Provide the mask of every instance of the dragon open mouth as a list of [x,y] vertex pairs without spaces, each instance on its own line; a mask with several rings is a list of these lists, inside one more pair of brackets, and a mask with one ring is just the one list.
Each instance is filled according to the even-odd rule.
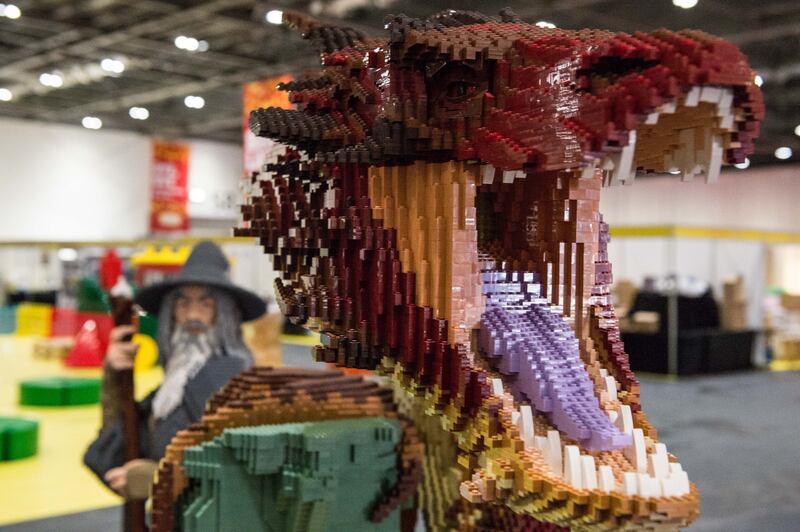
[[[764,105],[747,63],[733,45],[700,32],[633,34],[541,29],[504,14],[501,22],[475,13],[447,12],[423,21],[400,16],[389,19],[389,42],[327,27],[297,16],[295,23],[319,46],[324,74],[284,85],[297,110],[261,109],[251,113],[251,130],[292,146],[251,179],[239,236],[256,236],[283,276],[275,285],[278,302],[289,319],[321,332],[318,360],[359,368],[381,368],[406,393],[425,435],[450,449],[426,456],[426,480],[442,484],[422,497],[427,502],[453,493],[476,504],[502,504],[518,513],[566,526],[611,529],[643,525],[684,526],[698,514],[699,495],[680,465],[659,440],[640,407],[638,382],[629,368],[610,297],[611,269],[607,254],[608,230],[598,210],[602,186],[633,181],[637,173],[678,171],[686,181],[700,174],[715,182],[722,164],[740,163],[753,148]],[[457,463],[457,491],[447,479]],[[425,502],[431,513],[442,504]]]

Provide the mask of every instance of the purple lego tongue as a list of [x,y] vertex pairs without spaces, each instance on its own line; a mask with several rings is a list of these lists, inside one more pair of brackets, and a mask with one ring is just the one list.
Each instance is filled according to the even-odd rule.
[[593,385],[580,357],[578,341],[572,329],[559,313],[553,311],[541,293],[535,274],[527,272],[484,271],[483,276],[483,291],[487,299],[486,309],[481,318],[479,347],[501,374],[517,377],[511,379],[511,389],[516,399],[528,399],[537,410],[550,414],[551,420],[556,427],[589,451],[601,451],[622,448],[631,444],[631,436],[618,431],[601,408],[593,390]]

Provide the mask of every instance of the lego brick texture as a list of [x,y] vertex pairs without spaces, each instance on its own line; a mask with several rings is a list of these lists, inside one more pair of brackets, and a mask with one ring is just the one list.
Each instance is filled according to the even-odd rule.
[[374,369],[395,385],[399,410],[412,419],[426,445],[419,501],[431,529],[647,529],[684,527],[699,515],[699,493],[676,457],[669,452],[641,407],[639,382],[630,370],[609,291],[613,276],[607,252],[608,228],[599,211],[602,187],[633,182],[638,173],[677,171],[685,181],[701,175],[716,182],[721,165],[741,162],[752,150],[765,109],[748,62],[733,44],[699,31],[620,34],[605,31],[540,28],[505,10],[497,17],[466,11],[446,11],[422,20],[390,14],[383,40],[288,12],[284,20],[300,29],[320,52],[321,70],[284,86],[296,109],[256,109],[249,120],[252,132],[284,143],[257,172],[243,180],[242,220],[235,235],[255,238],[281,274],[275,285],[279,307],[290,320],[320,333],[321,343],[313,350],[316,360],[350,368]]

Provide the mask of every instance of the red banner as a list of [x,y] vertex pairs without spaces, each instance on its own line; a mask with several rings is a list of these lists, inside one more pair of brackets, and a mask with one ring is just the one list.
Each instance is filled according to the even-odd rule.
[[246,83],[243,87],[243,132],[244,172],[246,176],[260,169],[265,156],[269,153],[275,142],[269,139],[255,136],[249,129],[249,116],[251,111],[259,108],[278,107],[288,109],[292,107],[288,99],[288,92],[277,90],[278,83],[291,81],[292,77],[288,75]]
[[189,146],[184,144],[153,141],[153,161],[151,171],[151,192],[150,231],[155,232],[164,232],[185,231],[189,229],[189,220],[187,203],[188,195],[188,178]]

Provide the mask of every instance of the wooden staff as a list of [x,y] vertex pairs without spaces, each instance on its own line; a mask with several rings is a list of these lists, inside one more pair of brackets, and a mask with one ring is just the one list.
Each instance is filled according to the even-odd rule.
[[[134,380],[133,369],[117,370],[117,392],[119,396],[119,404],[121,416],[125,448],[125,462],[141,458],[138,415],[134,392]],[[131,299],[124,295],[115,295],[111,294],[110,301],[114,326],[127,325],[138,325],[138,314]],[[123,532],[146,532],[145,517],[145,500],[131,500],[125,499]],[[132,334],[123,338],[124,342],[129,342],[132,338]]]

